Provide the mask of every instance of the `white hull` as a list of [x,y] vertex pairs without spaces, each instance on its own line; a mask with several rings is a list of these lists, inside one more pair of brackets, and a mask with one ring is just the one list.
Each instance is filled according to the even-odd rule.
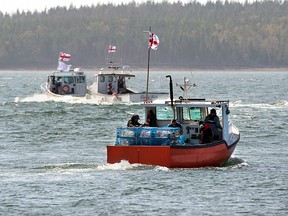
[[81,97],[86,98],[87,96],[87,94],[83,95],[76,95],[70,94],[64,95],[56,94],[52,92],[48,89],[48,85],[47,83],[43,83],[40,87],[41,87],[42,92],[49,96],[61,98],[66,97]]
[[[98,93],[94,93],[90,91],[88,91],[89,93],[89,97],[93,100],[99,101],[97,102],[100,103],[140,103],[146,101],[146,93],[132,93],[118,94],[110,95]],[[168,100],[166,99],[170,96],[168,94],[164,93],[150,93],[152,92],[148,93],[148,101],[163,100]]]

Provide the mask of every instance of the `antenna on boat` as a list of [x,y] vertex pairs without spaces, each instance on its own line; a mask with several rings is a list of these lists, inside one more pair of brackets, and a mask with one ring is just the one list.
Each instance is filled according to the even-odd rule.
[[170,78],[169,86],[170,88],[170,93],[171,107],[173,107],[173,88],[172,77],[169,75],[167,75],[166,78]]
[[183,99],[186,100],[188,99],[188,91],[189,91],[191,87],[196,87],[197,85],[195,83],[191,84],[189,80],[189,78],[188,80],[185,76],[184,79],[184,84],[176,84],[176,86],[180,86],[180,87],[183,91]]

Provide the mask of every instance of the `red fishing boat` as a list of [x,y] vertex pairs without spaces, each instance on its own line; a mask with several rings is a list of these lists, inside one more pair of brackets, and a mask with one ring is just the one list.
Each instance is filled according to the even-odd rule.
[[[228,120],[229,110],[229,100],[223,100],[190,99],[185,97],[187,94],[187,89],[191,87],[188,80],[184,79],[184,85],[180,86],[184,91],[184,97],[180,97],[178,101],[173,99],[173,88],[171,75],[166,77],[170,77],[170,101],[141,103],[145,110],[145,119],[151,119],[153,116],[154,127],[117,128],[117,132],[115,145],[111,146],[107,146],[107,163],[117,163],[122,160],[126,160],[130,163],[134,163],[164,166],[170,168],[189,168],[213,166],[221,166],[230,158],[240,138],[239,130]],[[172,118],[181,123],[182,128],[172,127],[167,127]],[[206,132],[210,130],[210,135]]]

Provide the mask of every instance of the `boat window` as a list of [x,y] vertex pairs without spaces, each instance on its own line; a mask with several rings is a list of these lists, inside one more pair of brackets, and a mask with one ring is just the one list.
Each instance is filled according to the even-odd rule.
[[108,76],[108,82],[113,82],[113,76]]
[[64,77],[64,83],[69,84],[70,83],[74,83],[74,78],[72,77]]
[[78,76],[77,79],[77,83],[85,83],[85,77],[83,76]]
[[174,118],[173,111],[174,110],[170,107],[156,107],[156,115],[158,120],[170,120]]
[[201,108],[189,107],[191,108],[187,108],[187,110],[184,110],[183,108],[183,119],[186,120],[200,121],[202,118],[203,117],[201,112]]
[[202,115],[201,110],[200,108],[190,108],[190,118],[195,121],[200,121],[202,119]]
[[103,76],[99,76],[100,80],[100,82],[105,82],[105,77]]

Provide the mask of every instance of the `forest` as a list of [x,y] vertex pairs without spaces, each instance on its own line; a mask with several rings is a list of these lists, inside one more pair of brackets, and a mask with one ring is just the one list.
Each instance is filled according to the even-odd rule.
[[6,14],[0,13],[0,70],[7,69],[56,69],[59,53],[64,52],[71,54],[71,64],[76,67],[80,67],[86,69],[105,66],[105,63],[109,45],[115,45],[117,49],[115,55],[122,59],[123,64],[135,67],[146,67],[147,63],[148,47],[148,31],[150,27],[160,40],[160,45],[156,51],[151,50],[151,57],[150,66],[164,68],[266,68],[279,68],[288,67],[288,1],[277,1],[265,0],[252,3],[223,2],[219,1],[201,4],[196,1],[184,4],[180,2],[174,3],[165,2],[157,3],[150,1],[140,4],[134,3],[116,5],[110,4],[99,4],[89,7],[83,7],[77,8],[72,5],[68,7],[59,7],[48,9],[42,12],[17,12],[13,14]]

